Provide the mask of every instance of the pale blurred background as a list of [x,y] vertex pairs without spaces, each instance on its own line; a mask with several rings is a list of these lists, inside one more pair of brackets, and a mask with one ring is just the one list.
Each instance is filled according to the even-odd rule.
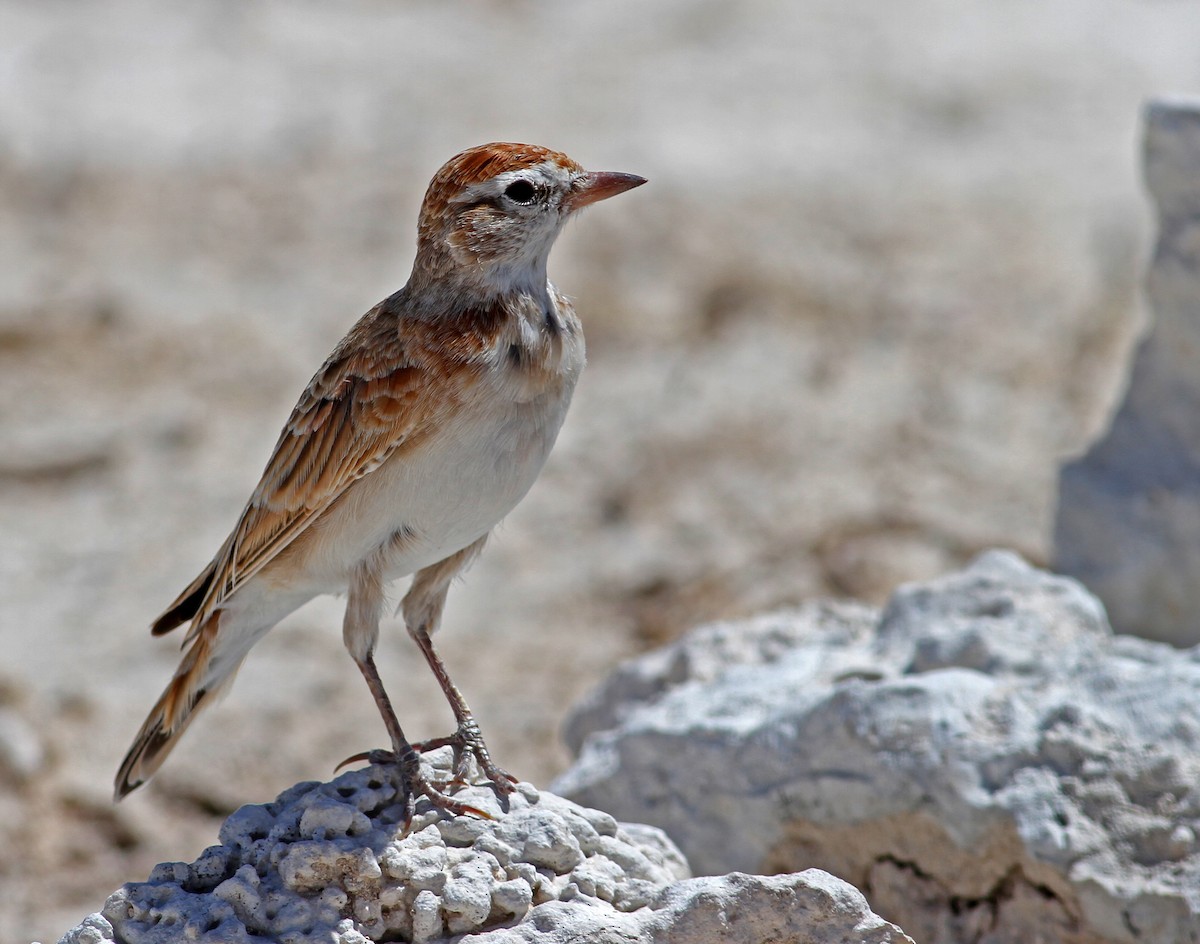
[[[178,639],[150,640],[147,624],[204,565],[232,525],[300,388],[355,317],[403,283],[412,257],[416,208],[431,173],[457,150],[489,140],[523,140],[560,148],[591,168],[642,173],[650,185],[592,211],[565,234],[551,261],[552,278],[578,301],[592,360],[557,448],[541,480],[452,598],[440,646],[501,764],[543,787],[568,760],[556,733],[566,708],[621,658],[664,642],[696,623],[831,594],[881,600],[898,581],[931,576],[994,544],[1046,561],[1058,462],[1097,432],[1119,389],[1141,318],[1136,283],[1153,231],[1139,179],[1139,106],[1148,95],[1200,87],[1200,8],[1184,0],[807,0],[254,3],[0,2],[0,848],[0,941],[54,940],[125,880],[143,879],[154,862],[194,858],[237,804],[266,801],[298,779],[325,779],[342,756],[385,740],[370,697],[340,643],[340,602],[325,599],[294,616],[255,650],[228,699],[195,726],[155,782],[114,808],[110,778],[137,726],[176,664]],[[379,661],[403,722],[416,738],[449,732],[451,718],[399,621],[389,621]]]

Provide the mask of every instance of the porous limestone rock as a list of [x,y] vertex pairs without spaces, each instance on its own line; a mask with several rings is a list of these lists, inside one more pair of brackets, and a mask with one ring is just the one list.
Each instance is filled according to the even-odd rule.
[[1055,537],[1056,568],[1081,580],[1104,601],[1117,630],[1186,646],[1200,642],[1200,299],[1200,100],[1165,100],[1151,103],[1145,110],[1145,175],[1159,215],[1159,236],[1146,284],[1154,325],[1136,353],[1127,393],[1106,434],[1081,457],[1061,470]]
[[695,944],[762,941],[912,943],[901,931],[872,913],[859,891],[826,873],[690,879],[686,862],[664,833],[652,827],[619,824],[613,817],[523,785],[502,804],[488,787],[467,787],[456,796],[495,817],[449,816],[421,801],[407,830],[395,789],[381,771],[367,767],[326,783],[302,783],[280,795],[272,804],[244,806],[228,818],[220,832],[220,842],[192,862],[158,865],[147,882],[126,885],[60,940],[60,944],[201,942],[207,944],[307,943],[364,944],[370,940],[439,942],[467,940],[481,944],[547,944],[582,940],[620,944]]
[[1075,581],[1035,570],[1010,552],[989,552],[959,574],[898,589],[882,613],[859,605],[829,604],[701,629],[665,649],[627,664],[577,710],[567,729],[579,760],[553,787],[574,800],[665,829],[700,874],[825,869],[863,890],[874,909],[926,944],[1024,942],[1173,942],[1200,939],[1200,656],[1135,637],[1112,636],[1101,604]]

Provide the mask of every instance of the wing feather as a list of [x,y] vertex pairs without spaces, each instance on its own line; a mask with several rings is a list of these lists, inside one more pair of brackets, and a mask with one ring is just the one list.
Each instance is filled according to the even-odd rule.
[[291,413],[255,490],[237,524],[211,565],[211,577],[188,638],[223,601],[272,561],[357,481],[377,468],[397,450],[412,443],[437,426],[439,418],[456,407],[463,388],[461,372],[441,358],[412,330],[402,336],[395,318],[376,308],[356,325],[313,378]]

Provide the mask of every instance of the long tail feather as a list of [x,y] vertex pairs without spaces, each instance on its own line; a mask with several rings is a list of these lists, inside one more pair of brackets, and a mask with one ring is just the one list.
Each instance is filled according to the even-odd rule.
[[218,667],[214,658],[220,614],[216,614],[204,625],[185,654],[173,678],[147,717],[123,761],[115,778],[115,799],[119,800],[148,780],[160,766],[186,730],[191,721],[232,679],[241,660],[224,660],[226,665]]

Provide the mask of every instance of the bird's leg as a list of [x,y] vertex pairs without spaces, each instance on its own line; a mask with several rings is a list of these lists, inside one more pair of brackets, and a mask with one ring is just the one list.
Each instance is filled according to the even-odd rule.
[[422,629],[413,633],[414,638],[420,646],[452,709],[458,723],[456,734],[415,745],[413,749],[426,750],[450,744],[456,753],[455,781],[465,782],[468,759],[473,756],[485,777],[502,794],[512,793],[517,779],[493,762],[479,727],[463,697],[449,676],[440,658],[433,647],[429,634]]
[[456,815],[469,814],[490,818],[487,813],[444,795],[427,780],[421,770],[420,755],[404,734],[381,680],[373,658],[373,651],[378,635],[383,599],[382,584],[378,570],[361,564],[351,579],[343,630],[344,641],[365,679],[379,710],[392,743],[392,751],[373,751],[347,759],[343,764],[357,760],[366,760],[373,764],[394,766],[401,776],[410,819],[417,795],[425,795],[434,806]]
[[487,536],[440,562],[418,572],[401,606],[408,631],[423,653],[451,708],[458,724],[455,734],[413,745],[415,750],[422,751],[450,745],[455,754],[454,782],[465,783],[469,762],[473,757],[486,778],[501,795],[512,793],[517,780],[493,762],[478,725],[461,693],[451,679],[431,640],[431,634],[439,624],[449,586],[454,577],[481,551]]

